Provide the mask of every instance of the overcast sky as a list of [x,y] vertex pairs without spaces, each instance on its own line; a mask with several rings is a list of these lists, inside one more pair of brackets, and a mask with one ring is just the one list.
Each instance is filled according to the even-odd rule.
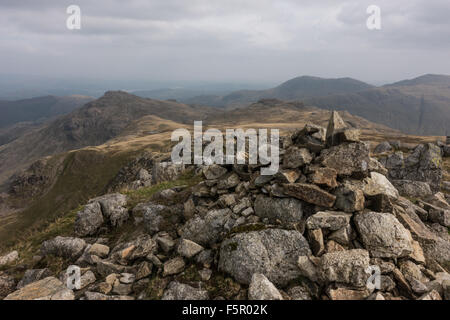
[[[446,0],[276,0],[43,0],[0,0],[0,73],[14,73],[64,77],[87,77],[109,79],[145,79],[168,81],[228,81],[262,83],[276,83],[301,75],[311,75],[327,77],[352,77],[373,83],[390,82],[429,73],[450,74],[450,1]],[[81,8],[81,30],[66,29],[67,7],[73,3]],[[381,30],[367,30],[367,7],[373,3],[381,8]]]

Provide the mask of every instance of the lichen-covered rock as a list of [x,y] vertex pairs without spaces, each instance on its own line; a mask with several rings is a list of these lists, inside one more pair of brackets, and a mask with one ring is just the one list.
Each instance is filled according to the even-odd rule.
[[227,173],[227,169],[223,167],[216,164],[212,164],[214,165],[205,166],[202,171],[206,179],[211,180],[219,179],[221,177],[226,173]]
[[289,198],[273,198],[262,195],[258,195],[255,201],[254,210],[256,215],[263,219],[267,218],[270,223],[276,223],[277,220],[284,224],[293,224],[298,223],[302,220],[303,214],[303,203],[297,199]]
[[303,147],[308,149],[314,152],[318,152],[325,147],[326,133],[326,129],[322,127],[312,124],[306,124],[304,128],[292,134],[290,138],[293,144],[299,147]]
[[209,298],[208,292],[206,290],[200,289],[195,288],[186,284],[183,284],[176,281],[172,281],[168,286],[163,295],[161,300],[208,300]]
[[100,204],[102,213],[104,218],[108,220],[113,227],[117,227],[120,226],[127,221],[129,217],[128,210],[127,208],[126,210],[127,198],[125,195],[118,193],[112,193],[114,194],[109,194],[96,198],[90,200],[90,203],[98,202]]
[[250,282],[248,296],[249,300],[283,300],[282,296],[278,290],[263,274],[255,273],[252,277]]
[[90,235],[94,235],[102,225],[104,222],[103,214],[102,213],[100,204],[97,202],[86,204],[83,209],[77,213],[77,216],[75,221],[74,230],[76,235],[80,237],[88,236]]
[[368,251],[360,249],[354,249],[352,250],[340,251],[325,254],[321,257],[319,267],[319,276],[322,281],[329,282],[336,282],[351,285],[357,287],[363,287],[365,286],[370,275],[366,271],[369,266],[370,259]]
[[351,213],[352,212],[362,211],[365,206],[365,199],[364,194],[361,183],[347,180],[333,192],[336,197],[335,207],[340,210]]
[[421,144],[416,147],[411,155],[409,155],[405,160],[401,151],[381,160],[382,162],[389,171],[389,178],[393,180],[407,180],[427,182],[434,192],[439,190],[442,178],[442,160],[440,148],[436,145],[429,143],[427,144]]
[[223,241],[220,250],[219,269],[230,274],[239,282],[249,284],[254,273],[262,273],[274,284],[283,286],[300,275],[300,271],[297,265],[297,258],[301,255],[311,255],[311,251],[305,238],[297,231],[292,231],[277,229],[269,229],[265,230],[237,234]]
[[75,297],[72,290],[68,289],[61,281],[53,277],[48,277],[41,280],[27,285],[24,287],[8,295],[4,300],[74,300]]
[[190,240],[186,239],[181,239],[179,244],[177,248],[177,252],[181,255],[187,258],[191,258],[202,251],[204,248],[198,244]]
[[157,162],[153,165],[152,172],[152,184],[156,184],[165,181],[169,181],[176,180],[181,173],[185,170],[185,168],[184,164],[174,164],[170,162]]
[[11,252],[5,255],[0,257],[0,266],[10,265],[11,264],[18,260],[19,256],[18,252],[14,250],[14,251]]
[[394,258],[407,256],[413,252],[412,241],[413,241],[410,233],[392,214],[375,212],[366,212],[357,215],[354,219],[355,224],[358,231],[361,236],[362,241],[366,249],[370,251],[372,256],[375,257]]
[[52,255],[72,260],[75,260],[82,255],[84,249],[86,246],[86,242],[82,239],[78,238],[66,237],[57,236],[56,238],[49,240],[43,242],[41,246],[41,252],[43,256]]
[[283,184],[284,194],[288,195],[312,204],[315,204],[320,206],[329,208],[333,206],[336,199],[336,197],[315,185],[310,184],[298,183],[294,183],[290,184]]
[[326,229],[332,231],[347,227],[349,225],[352,215],[344,212],[332,211],[321,211],[309,217],[306,222],[306,227],[311,230],[316,229]]
[[182,210],[178,213],[175,209],[170,207],[149,202],[139,208],[144,212],[144,222],[147,232],[152,235],[160,231],[166,231],[173,230],[177,224],[181,220]]
[[127,264],[135,260],[144,258],[150,254],[156,253],[158,245],[155,240],[148,235],[144,234],[139,236],[135,239],[131,241],[124,243],[120,243],[112,250],[111,255],[111,260],[123,264]]
[[293,169],[298,168],[310,163],[311,162],[313,158],[311,154],[308,149],[304,148],[300,148],[293,146],[286,150],[283,160],[283,167],[287,168],[291,168]]
[[232,213],[230,209],[226,208],[227,209],[213,210],[209,211],[204,218],[197,216],[190,220],[181,228],[180,233],[181,237],[195,242],[204,246],[213,244],[219,241],[224,233],[230,230],[226,227],[234,225],[234,221],[231,215]]
[[365,300],[370,295],[370,291],[366,288],[360,289],[349,288],[341,285],[337,285],[336,287],[330,286],[327,290],[327,295],[329,296],[331,300]]
[[425,182],[416,181],[408,180],[391,180],[392,183],[402,196],[416,198],[423,198],[432,195],[432,192],[429,184]]
[[312,184],[323,185],[328,187],[333,188],[337,187],[338,184],[336,180],[337,176],[337,174],[336,170],[331,168],[315,167],[309,168],[312,172],[308,177]]
[[366,176],[368,172],[370,159],[369,154],[369,148],[365,143],[359,142],[357,143],[346,143],[323,150],[320,155],[316,160],[323,166],[335,169],[340,176]]
[[385,141],[379,144],[375,147],[373,152],[376,154],[379,154],[391,151],[393,149],[389,142]]
[[4,298],[6,296],[15,290],[15,279],[11,276],[9,276],[5,274],[0,274],[0,299]]
[[33,282],[38,281],[47,277],[51,276],[51,271],[47,268],[43,269],[33,269],[27,270],[22,278],[17,285],[17,289],[20,289],[25,286]]
[[364,181],[364,188],[363,186],[364,194],[367,196],[385,195],[393,199],[397,199],[399,196],[399,192],[385,176],[376,172],[370,172],[370,178],[366,178]]

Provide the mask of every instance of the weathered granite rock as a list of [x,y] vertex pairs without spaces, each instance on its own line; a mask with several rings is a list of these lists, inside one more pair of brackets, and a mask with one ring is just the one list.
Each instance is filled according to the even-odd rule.
[[147,203],[140,209],[144,211],[144,222],[147,232],[152,235],[162,230],[167,231],[172,230],[181,219],[181,211],[180,214],[175,210],[170,207],[149,202]]
[[13,263],[18,260],[19,256],[18,252],[14,250],[14,251],[11,252],[5,255],[0,257],[0,266],[4,266],[9,265]]
[[396,199],[400,196],[398,191],[385,176],[380,174],[376,172],[370,172],[370,178],[365,178],[364,183],[363,191],[366,196],[374,196],[382,194],[388,196],[389,198]]
[[346,143],[323,150],[320,155],[316,160],[323,166],[335,169],[338,175],[345,176],[366,176],[368,173],[370,159],[368,146],[365,143],[360,142],[356,143]]
[[114,194],[109,194],[99,197],[90,200],[89,203],[99,202],[103,216],[113,227],[117,227],[122,225],[127,221],[129,217],[128,210],[126,209],[127,199],[125,195],[118,193],[112,193]]
[[226,208],[227,209],[213,210],[209,211],[204,218],[197,216],[190,220],[181,228],[180,233],[181,237],[192,241],[204,246],[207,245],[212,245],[220,240],[224,232],[229,231],[226,227],[228,225],[234,225],[231,215],[232,213],[230,209]]
[[157,162],[153,164],[152,173],[152,184],[156,184],[165,181],[172,181],[177,179],[180,174],[182,174],[185,169],[184,164],[174,164],[170,162]]
[[104,222],[103,214],[102,213],[100,204],[97,202],[86,204],[83,209],[77,213],[77,215],[74,226],[75,234],[80,237],[94,235],[102,225]]
[[44,241],[41,246],[41,252],[43,256],[52,255],[72,260],[76,260],[82,254],[84,249],[86,246],[86,242],[82,239],[78,238],[64,237],[59,236],[50,240]]
[[223,167],[216,164],[212,164],[214,165],[205,166],[202,171],[206,179],[211,180],[218,179],[224,175],[226,172],[227,174],[227,169]]
[[208,300],[209,298],[208,292],[205,290],[195,288],[186,284],[178,283],[180,282],[172,281],[168,286],[162,297],[162,300]]
[[282,296],[278,290],[263,274],[255,273],[252,277],[250,282],[248,296],[249,300],[283,300]]
[[223,241],[220,250],[219,269],[230,274],[239,282],[249,284],[254,273],[262,273],[272,282],[277,285],[284,285],[299,276],[300,272],[297,265],[297,256],[302,255],[310,256],[311,252],[307,240],[297,231],[290,231],[278,229],[269,229],[265,230],[237,234]]
[[303,203],[297,199],[289,198],[273,198],[262,195],[257,195],[254,206],[255,214],[263,219],[267,218],[270,223],[276,223],[277,220],[284,224],[293,224],[298,223],[302,220],[303,214]]
[[326,133],[326,129],[322,127],[316,125],[310,124],[306,124],[303,129],[294,133],[290,138],[293,144],[297,146],[306,148],[314,152],[318,152],[325,147]]
[[14,278],[11,276],[6,275],[4,274],[0,274],[0,299],[4,298],[6,296],[15,290],[16,283]]
[[287,168],[291,168],[293,169],[298,168],[310,163],[311,162],[313,158],[311,154],[308,149],[304,148],[300,148],[293,146],[286,150],[283,160],[283,167]]
[[333,192],[336,197],[335,207],[340,210],[351,213],[352,212],[363,211],[365,204],[365,199],[364,194],[361,183],[347,180]]
[[202,251],[204,248],[198,244],[190,240],[186,239],[181,239],[177,249],[177,252],[181,255],[187,258],[191,258]]
[[354,219],[355,224],[364,245],[371,253],[372,257],[377,257],[394,258],[407,256],[413,252],[411,233],[396,219],[394,215],[388,213],[366,212],[357,215]]
[[385,141],[379,144],[375,147],[373,152],[376,154],[379,154],[387,152],[394,150],[393,149],[389,142]]
[[402,196],[416,198],[421,198],[426,197],[432,195],[432,192],[429,184],[425,182],[406,180],[391,180],[392,183]]
[[368,269],[370,260],[368,251],[360,249],[349,250],[329,253],[324,254],[320,259],[319,276],[324,282],[336,282],[351,285],[357,287],[365,287],[370,274],[365,271]]
[[332,231],[347,227],[349,225],[352,215],[343,212],[333,211],[321,211],[309,217],[306,222],[306,227],[309,229],[326,229]]
[[323,185],[331,188],[335,188],[338,185],[336,180],[337,176],[337,173],[335,169],[329,168],[318,167],[314,167],[309,169],[313,172],[308,176],[311,183],[319,185]]
[[336,199],[335,196],[323,190],[316,185],[300,183],[294,183],[292,184],[283,184],[284,193],[291,196],[309,203],[318,205],[323,207],[327,207],[329,208],[333,206]]
[[24,287],[8,295],[4,300],[74,300],[75,297],[72,290],[68,289],[61,281],[53,277],[48,277],[41,280],[27,285]]
[[439,190],[442,178],[442,160],[440,148],[433,144],[429,143],[427,144],[421,144],[416,147],[411,155],[410,155],[404,160],[402,152],[397,152],[385,158],[381,161],[389,171],[389,178],[392,180],[407,180],[427,182],[433,191],[437,191]]
[[356,289],[347,287],[340,285],[336,285],[338,286],[332,286],[328,287],[326,292],[327,292],[328,297],[332,300],[365,300],[370,295],[370,291],[366,288],[362,289]]
[[25,286],[33,282],[35,282],[45,278],[51,276],[51,271],[47,268],[43,269],[31,269],[27,270],[22,278],[17,285],[16,289],[20,289]]
[[183,271],[185,267],[185,263],[182,257],[176,257],[172,259],[165,262],[163,268],[163,276],[167,276],[177,274]]

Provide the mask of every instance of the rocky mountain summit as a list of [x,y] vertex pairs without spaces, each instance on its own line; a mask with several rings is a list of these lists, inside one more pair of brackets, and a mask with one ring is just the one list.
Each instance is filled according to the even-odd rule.
[[[260,175],[261,165],[240,165],[180,166],[169,162],[135,161],[123,169],[114,181],[121,189],[93,199],[78,210],[71,230],[65,234],[54,234],[42,243],[30,262],[22,263],[20,250],[8,253],[0,258],[0,297],[10,300],[21,299],[72,300],[188,299],[320,300],[398,300],[409,299],[432,300],[450,299],[450,200],[442,172],[443,157],[449,157],[449,146],[442,143],[418,145],[411,153],[404,153],[388,142],[377,146],[372,153],[368,144],[359,140],[359,130],[348,127],[337,112],[333,112],[327,128],[309,124],[282,140],[279,172],[272,176]],[[188,173],[195,177],[195,183],[170,187],[164,186]],[[66,284],[73,278],[68,270],[79,270],[80,277],[72,290]],[[149,190],[155,191],[147,201],[136,201],[136,193],[140,196]]]

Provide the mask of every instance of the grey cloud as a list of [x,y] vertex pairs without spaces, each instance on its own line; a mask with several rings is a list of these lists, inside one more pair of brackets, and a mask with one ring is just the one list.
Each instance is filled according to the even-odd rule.
[[[425,72],[450,73],[450,65],[445,56],[449,54],[450,22],[446,16],[450,11],[450,3],[445,0],[343,0],[306,1],[290,0],[132,0],[128,1],[112,0],[35,1],[1,0],[0,5],[0,70],[11,72],[26,70],[48,75],[72,74],[85,76],[124,77],[158,77],[167,79],[244,81],[260,81],[265,78],[275,83],[302,74],[325,76],[350,76],[369,81],[391,81]],[[82,30],[70,31],[65,28],[66,8],[70,4],[80,5],[82,13]],[[367,16],[366,9],[369,4],[378,4],[382,10],[382,31],[369,31],[365,26]],[[405,56],[410,61],[409,70],[405,63]]]

